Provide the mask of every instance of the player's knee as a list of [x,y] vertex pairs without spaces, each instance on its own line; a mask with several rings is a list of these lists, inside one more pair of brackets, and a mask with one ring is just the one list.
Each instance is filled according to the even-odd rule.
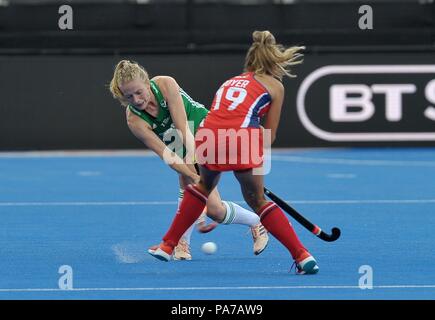
[[245,200],[250,207],[256,212],[265,204],[265,202],[264,198],[260,195],[254,192],[247,192],[245,195]]
[[225,219],[226,211],[225,207],[221,204],[222,205],[212,204],[207,204],[207,216],[214,221],[219,223],[223,221]]

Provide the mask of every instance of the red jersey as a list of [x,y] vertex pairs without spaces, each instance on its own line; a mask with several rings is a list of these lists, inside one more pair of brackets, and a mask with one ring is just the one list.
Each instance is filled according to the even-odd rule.
[[271,98],[270,94],[262,84],[254,78],[254,72],[248,72],[232,78],[224,82],[216,93],[210,110],[202,126],[208,128],[260,128],[260,118],[270,109]]

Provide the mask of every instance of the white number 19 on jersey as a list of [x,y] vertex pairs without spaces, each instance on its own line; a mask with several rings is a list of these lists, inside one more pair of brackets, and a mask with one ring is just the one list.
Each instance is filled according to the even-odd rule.
[[[232,102],[230,106],[229,104],[228,110],[232,110],[236,109],[238,105],[239,105],[243,102],[247,95],[247,91],[245,89],[241,88],[233,87],[229,87],[225,95],[225,99],[231,102]],[[217,110],[219,109],[223,93],[226,88],[222,87],[216,92],[216,96],[215,105],[213,106],[213,110]]]

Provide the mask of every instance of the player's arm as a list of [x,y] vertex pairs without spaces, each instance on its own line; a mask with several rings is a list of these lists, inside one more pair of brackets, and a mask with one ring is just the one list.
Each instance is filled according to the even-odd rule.
[[274,79],[268,86],[269,91],[272,99],[271,106],[266,116],[266,119],[264,123],[264,129],[271,129],[271,144],[275,141],[281,115],[282,106],[284,97],[284,87],[280,81]]
[[176,80],[171,77],[164,76],[158,79],[158,84],[168,104],[168,108],[171,115],[171,117],[176,129],[180,132],[182,136],[183,142],[187,150],[189,156],[190,157],[186,159],[193,159],[195,147],[194,137],[192,133],[189,129],[187,117],[183,101],[180,92],[180,88]]
[[[188,166],[172,151],[166,146],[152,130],[150,125],[131,112],[127,108],[126,112],[127,122],[129,128],[131,132],[151,150],[154,152],[174,170],[188,179],[191,183],[195,183],[199,182],[199,176]],[[167,161],[169,159],[172,161]]]

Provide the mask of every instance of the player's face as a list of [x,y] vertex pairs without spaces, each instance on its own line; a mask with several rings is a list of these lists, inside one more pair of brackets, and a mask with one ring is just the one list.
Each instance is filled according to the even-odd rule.
[[128,103],[132,105],[136,108],[140,110],[146,110],[147,107],[151,99],[151,93],[149,85],[146,85],[141,79],[135,79],[131,81],[124,84],[120,85],[120,89]]

